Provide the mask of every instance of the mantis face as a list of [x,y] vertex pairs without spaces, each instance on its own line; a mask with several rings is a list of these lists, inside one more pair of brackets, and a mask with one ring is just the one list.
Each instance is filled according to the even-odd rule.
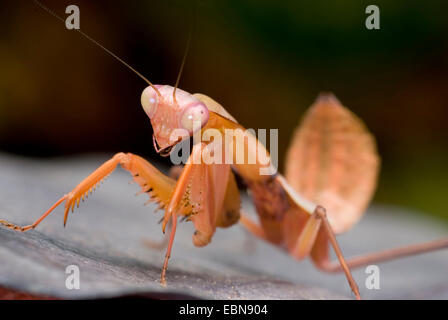
[[174,99],[174,87],[166,85],[155,85],[154,87],[150,86],[144,89],[141,98],[141,103],[144,110],[150,119],[154,133],[153,138],[156,151],[166,156],[174,146],[182,140],[190,137],[196,131],[201,129],[209,121],[209,112],[207,107],[196,97],[180,89],[176,89]]

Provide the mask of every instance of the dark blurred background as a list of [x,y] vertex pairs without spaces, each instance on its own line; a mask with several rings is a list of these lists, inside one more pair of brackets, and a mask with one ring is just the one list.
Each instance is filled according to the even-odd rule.
[[[377,138],[383,165],[375,202],[405,206],[448,219],[446,200],[448,188],[448,131],[445,126],[448,115],[448,32],[445,6],[442,1],[374,1],[381,11],[381,30],[367,30],[365,25],[367,1],[263,1],[259,0],[195,1],[176,0],[140,1],[41,1],[65,19],[65,7],[70,4],[79,5],[81,12],[81,29],[113,51],[155,83],[174,85],[185,48],[190,27],[194,25],[193,39],[180,85],[183,90],[207,94],[221,103],[247,128],[279,128],[280,156],[282,162],[292,132],[303,113],[321,91],[331,91],[348,107],[363,119]],[[31,157],[54,157],[95,152],[134,152],[153,160],[160,160],[153,150],[151,126],[140,105],[140,95],[146,84],[115,60],[28,0],[0,2],[0,151]]]

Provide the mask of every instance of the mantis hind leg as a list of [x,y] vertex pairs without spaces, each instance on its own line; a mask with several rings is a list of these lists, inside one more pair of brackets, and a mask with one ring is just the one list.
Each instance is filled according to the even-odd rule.
[[[313,261],[316,256],[316,247],[320,248],[320,245],[325,244],[328,253],[328,245],[331,243],[338,259],[338,264],[341,271],[344,271],[348,282],[357,299],[360,299],[359,289],[351,273],[349,266],[344,257],[327,218],[325,209],[321,206],[317,206],[311,216],[309,217],[300,233],[295,246],[290,248],[290,254],[299,260],[300,260],[311,254]],[[326,234],[327,237],[323,243],[321,236],[322,234]]]
[[[346,261],[349,268],[357,268],[375,263],[388,261],[409,256],[425,253],[448,248],[448,238],[444,238],[428,242],[411,245],[367,254],[350,258]],[[329,272],[338,272],[342,271],[341,266],[335,261],[330,261],[328,250],[328,239],[326,234],[322,233],[318,237],[315,248],[313,247],[312,258],[317,267],[322,270]]]

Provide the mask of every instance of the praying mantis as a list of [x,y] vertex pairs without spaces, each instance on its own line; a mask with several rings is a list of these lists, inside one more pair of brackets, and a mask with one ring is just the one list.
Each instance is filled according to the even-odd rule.
[[[119,165],[130,173],[135,181],[147,195],[163,209],[162,232],[169,225],[169,237],[160,280],[161,284],[166,285],[166,273],[175,237],[178,219],[183,218],[193,223],[195,231],[192,237],[193,244],[199,248],[210,243],[217,228],[227,228],[239,223],[255,236],[279,247],[299,261],[309,256],[318,269],[330,272],[344,272],[355,298],[360,299],[359,290],[350,270],[367,264],[430,251],[448,247],[448,238],[367,255],[346,260],[334,235],[348,231],[363,215],[375,191],[380,162],[374,138],[362,121],[347,109],[331,94],[321,94],[308,111],[295,133],[287,155],[285,176],[278,173],[264,174],[260,172],[271,172],[272,164],[268,153],[263,144],[232,117],[218,102],[203,94],[191,94],[178,88],[179,76],[175,86],[153,84],[121,59],[80,30],[78,31],[128,67],[149,84],[141,95],[141,104],[152,125],[154,148],[161,156],[168,156],[176,145],[198,134],[203,138],[210,130],[222,136],[229,130],[238,133],[222,144],[216,144],[216,139],[202,139],[193,146],[188,160],[177,178],[164,174],[139,155],[120,152],[104,163],[83,180],[71,191],[60,198],[38,219],[30,225],[20,226],[4,220],[0,220],[1,225],[14,230],[24,232],[35,228],[57,207],[65,202],[63,223],[65,227],[69,213],[105,178]],[[256,222],[240,208],[240,192],[237,185],[235,175],[241,178],[250,194],[258,215]],[[247,155],[254,155],[255,162],[237,161],[238,150]],[[204,154],[218,154],[221,160],[217,163],[204,161]],[[330,261],[330,245],[337,256],[337,261]],[[186,54],[182,63],[181,72],[185,61]]]

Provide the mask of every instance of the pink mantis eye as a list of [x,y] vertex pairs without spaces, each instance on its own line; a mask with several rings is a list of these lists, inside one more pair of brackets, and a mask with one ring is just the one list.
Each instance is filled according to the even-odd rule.
[[187,130],[191,133],[195,130],[202,128],[208,121],[209,117],[209,112],[206,106],[202,102],[194,105],[187,107],[183,113],[180,119],[180,126]]
[[158,96],[154,89],[149,86],[143,90],[141,97],[141,103],[143,107],[149,118],[153,117],[157,109],[158,103]]

